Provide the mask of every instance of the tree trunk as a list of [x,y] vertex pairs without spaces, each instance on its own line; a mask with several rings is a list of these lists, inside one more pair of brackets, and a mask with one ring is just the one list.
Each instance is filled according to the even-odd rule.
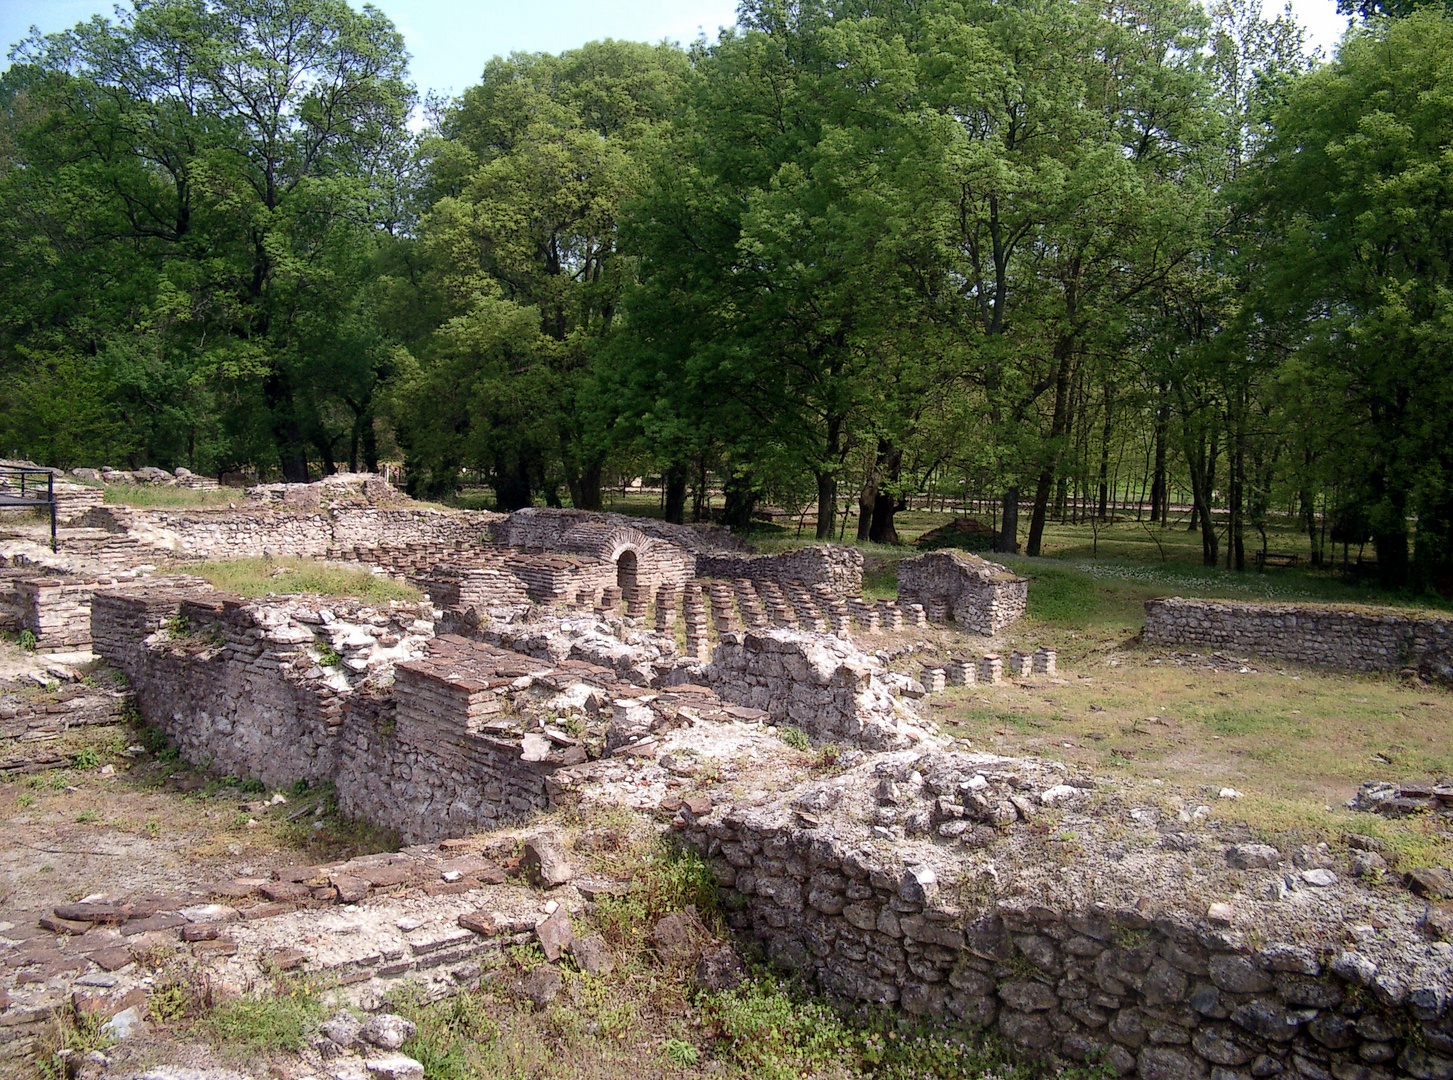
[[603,507],[601,484],[603,466],[601,461],[595,460],[568,478],[567,482],[574,507],[578,509],[599,512]]
[[1104,418],[1099,472],[1098,519],[1106,522],[1109,502],[1109,467],[1110,445],[1112,434],[1112,420],[1113,390],[1108,381],[1104,388]]
[[1071,379],[1072,342],[1062,339],[1056,346],[1057,359],[1055,377],[1055,402],[1050,434],[1037,483],[1026,553],[1033,558],[1040,555],[1050,493],[1061,456],[1061,444],[1067,428],[1069,402],[1068,395]]
[[728,478],[724,485],[724,503],[722,523],[730,528],[735,534],[741,534],[750,530],[751,520],[757,497],[750,476],[734,474]]
[[836,511],[837,478],[834,472],[820,472],[816,474],[817,488],[817,521],[815,536],[818,540],[831,540]]
[[291,386],[286,374],[274,368],[264,380],[264,397],[272,416],[272,428],[284,481],[291,483],[306,483],[309,479],[305,439],[297,418]]
[[872,542],[897,546],[901,542],[896,532],[894,516],[904,505],[896,491],[897,484],[900,478],[903,450],[880,442],[880,467],[891,488],[885,492],[881,487],[877,490],[871,517],[869,538]]
[[509,512],[531,506],[533,502],[533,494],[528,468],[525,464],[522,455],[496,458],[494,480],[497,508],[500,512]]
[[886,443],[880,439],[877,456],[869,467],[859,501],[859,515],[857,531],[857,541],[862,542],[868,541],[871,533],[874,509],[878,494],[880,471]]
[[1012,486],[1005,491],[1002,497],[1002,509],[999,538],[994,549],[999,552],[1013,554],[1018,553],[1019,547],[1017,536],[1017,529],[1020,492],[1018,486]]
[[1165,389],[1163,384],[1157,387],[1159,400],[1156,415],[1154,433],[1154,454],[1153,477],[1151,492],[1151,518],[1153,522],[1158,521],[1164,524],[1168,517],[1167,464],[1167,449],[1166,445],[1168,414],[1168,406],[1164,396]]
[[696,458],[697,471],[696,480],[693,486],[693,522],[700,523],[706,520],[707,516],[709,495],[708,486],[708,473],[705,455]]
[[817,540],[832,541],[836,515],[836,501],[838,486],[836,469],[842,464],[842,432],[843,422],[841,417],[829,416],[827,423],[827,436],[825,444],[825,460],[829,463],[828,467],[817,474],[818,503],[815,535]]
[[675,464],[666,470],[663,479],[665,491],[664,519],[668,522],[684,525],[684,517],[687,483],[687,467],[683,464]]

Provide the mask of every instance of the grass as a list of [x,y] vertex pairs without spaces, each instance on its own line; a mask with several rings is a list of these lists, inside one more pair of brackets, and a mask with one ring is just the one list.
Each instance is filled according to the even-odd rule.
[[349,598],[382,603],[392,600],[417,601],[421,594],[411,586],[368,570],[303,558],[286,557],[277,559],[251,558],[182,564],[172,569],[177,573],[203,577],[220,590],[249,598],[280,594],[313,594],[330,597]]
[[247,503],[246,497],[240,490],[227,488],[210,490],[182,487],[139,485],[107,485],[104,489],[103,504],[154,509],[199,509],[224,508],[231,504]]
[[325,1017],[325,1006],[311,985],[299,979],[263,993],[236,999],[206,1014],[202,1026],[206,1034],[217,1042],[248,1050],[294,1052],[301,1048],[306,1038]]

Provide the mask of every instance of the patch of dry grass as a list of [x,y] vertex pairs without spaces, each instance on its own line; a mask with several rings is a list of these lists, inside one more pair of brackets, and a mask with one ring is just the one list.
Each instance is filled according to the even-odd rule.
[[[1039,754],[1081,764],[1096,772],[1148,783],[1155,781],[1205,800],[1223,819],[1243,821],[1269,835],[1326,837],[1354,831],[1378,835],[1423,861],[1453,859],[1453,831],[1433,819],[1390,820],[1341,808],[1364,780],[1439,779],[1453,773],[1453,747],[1446,735],[1453,726],[1453,696],[1444,690],[1402,683],[1390,677],[1346,675],[1252,660],[1240,667],[1210,666],[1207,661],[1137,649],[1095,650],[1060,660],[1060,678],[953,689],[936,698],[930,714],[950,732],[992,752]],[[1223,786],[1241,791],[1244,799],[1217,799]]]
[[104,489],[104,504],[151,509],[207,509],[224,508],[232,504],[245,505],[248,501],[241,490],[227,488],[206,490],[183,487],[140,485],[107,485]]
[[350,598],[383,603],[392,600],[417,601],[421,594],[411,586],[363,568],[311,559],[290,557],[271,559],[263,557],[190,563],[175,567],[173,572],[203,577],[221,590],[249,598],[288,594],[309,594],[329,597]]

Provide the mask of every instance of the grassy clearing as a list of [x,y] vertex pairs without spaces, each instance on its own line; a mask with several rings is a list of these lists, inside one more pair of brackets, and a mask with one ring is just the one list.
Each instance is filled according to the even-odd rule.
[[417,601],[421,594],[411,586],[365,569],[309,559],[285,557],[280,559],[250,558],[179,565],[173,569],[177,573],[203,577],[221,590],[249,598],[286,594],[312,594],[329,597],[350,598],[382,603],[392,600]]
[[[1211,667],[1206,660],[1121,649],[1084,635],[1059,642],[1080,651],[1061,655],[1061,678],[992,687],[955,688],[936,699],[933,717],[952,733],[994,752],[1039,754],[1082,764],[1099,774],[1163,785],[1212,805],[1220,817],[1246,822],[1272,838],[1297,843],[1355,832],[1378,833],[1416,862],[1453,861],[1453,832],[1431,818],[1394,821],[1343,810],[1342,805],[1365,780],[1435,779],[1453,774],[1453,751],[1446,734],[1453,725],[1453,697],[1442,690],[1403,684],[1390,677],[1360,676],[1293,668],[1260,661]],[[1245,798],[1216,800],[1222,786],[1236,788]],[[1015,636],[1027,646],[1036,637],[1030,627]]]
[[232,504],[246,503],[246,499],[242,492],[236,489],[207,490],[182,487],[139,485],[107,485],[104,489],[104,504],[159,509],[197,509],[224,508]]

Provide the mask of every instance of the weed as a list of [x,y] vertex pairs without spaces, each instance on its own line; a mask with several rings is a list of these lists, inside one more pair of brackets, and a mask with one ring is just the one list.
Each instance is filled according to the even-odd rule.
[[778,728],[778,735],[785,744],[798,751],[806,752],[811,750],[811,743],[807,734],[796,726],[785,725]]
[[36,651],[38,644],[38,639],[34,632],[28,629],[22,629],[18,636],[18,644],[21,649],[32,652]]
[[341,663],[342,657],[330,643],[324,642],[317,646],[318,653],[317,660],[320,666],[327,667],[336,666]]
[[694,1045],[681,1039],[671,1038],[666,1041],[662,1048],[663,1055],[668,1063],[683,1068],[697,1066],[699,1059],[699,1052]]
[[36,801],[36,796],[28,792],[22,792],[17,797],[17,805],[23,808],[28,808],[34,805]]
[[170,618],[162,625],[170,638],[183,639],[190,637],[192,628],[189,618],[183,614],[179,613]]
[[116,1041],[104,1031],[105,1017],[99,1014],[82,1012],[69,1005],[54,1012],[51,1025],[41,1038],[42,1055],[39,1061],[40,1075],[48,1080],[60,1080],[73,1074],[69,1071],[75,1061],[90,1051],[105,1050]]
[[95,822],[100,819],[100,815],[97,811],[91,810],[86,810],[77,814],[74,818],[74,822],[78,824],[83,824]]
[[302,1046],[307,1035],[322,1018],[325,1010],[323,1004],[305,983],[280,987],[277,993],[240,998],[218,1008],[205,1017],[204,1026],[219,1042],[238,1044],[252,1049],[294,1052]]
[[99,768],[102,763],[100,754],[94,746],[84,746],[72,756],[71,768],[76,770],[87,771]]

